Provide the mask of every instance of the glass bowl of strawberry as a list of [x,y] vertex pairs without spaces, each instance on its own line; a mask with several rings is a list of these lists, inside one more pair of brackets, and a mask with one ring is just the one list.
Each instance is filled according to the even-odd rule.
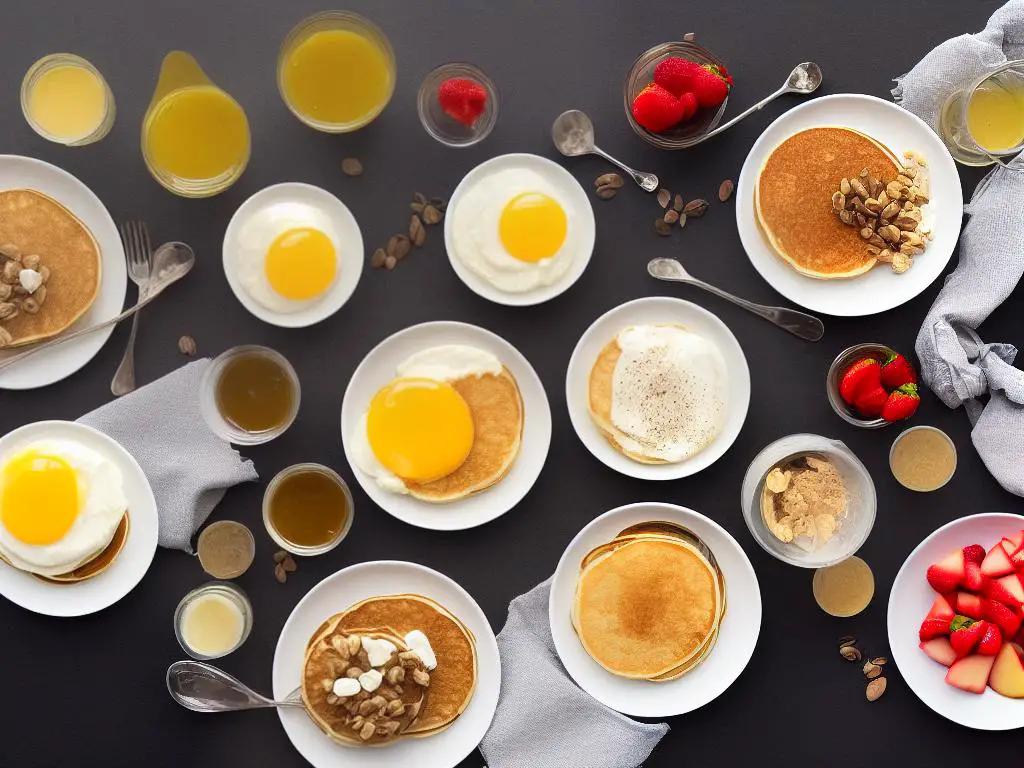
[[906,357],[885,345],[878,343],[867,343],[849,347],[837,356],[830,367],[826,384],[828,400],[836,414],[849,423],[862,428],[875,429],[909,418],[915,413],[920,402],[917,373]]
[[636,59],[626,79],[624,90],[624,106],[628,121],[636,134],[653,146],[665,149],[682,149],[697,143],[703,135],[717,126],[725,111],[733,80],[723,63],[709,51],[693,42],[682,41],[664,43],[650,49]]
[[493,82],[476,66],[462,62],[452,62],[437,67],[425,77],[418,94],[418,111],[421,122],[426,131],[439,142],[450,147],[467,147],[482,141],[494,128],[498,114],[498,94]]

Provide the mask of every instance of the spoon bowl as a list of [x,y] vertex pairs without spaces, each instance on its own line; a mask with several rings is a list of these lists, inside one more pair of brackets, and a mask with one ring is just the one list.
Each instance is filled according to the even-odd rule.
[[787,92],[802,94],[809,94],[813,92],[822,84],[823,74],[819,66],[813,62],[803,62],[794,68],[786,82]]
[[552,138],[555,146],[562,155],[569,157],[574,157],[589,154],[600,156],[618,167],[625,172],[644,190],[650,192],[658,188],[659,180],[655,174],[637,171],[613,157],[596,146],[594,127],[590,117],[580,110],[568,110],[557,117],[552,126]]
[[167,670],[166,683],[172,699],[185,708],[199,712],[219,712],[274,707],[305,707],[298,688],[292,691],[285,700],[275,701],[255,692],[235,677],[212,665],[197,661],[179,661],[171,664]]

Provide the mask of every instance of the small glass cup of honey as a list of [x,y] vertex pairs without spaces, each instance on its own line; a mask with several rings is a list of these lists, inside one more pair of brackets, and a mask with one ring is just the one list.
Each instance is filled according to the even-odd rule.
[[205,420],[214,433],[233,444],[254,445],[265,443],[283,434],[294,421],[300,405],[300,386],[298,376],[287,359],[270,348],[253,345],[245,345],[229,349],[213,360],[203,373],[200,384],[200,407]]
[[269,483],[263,498],[263,520],[269,535],[283,549],[295,555],[306,556],[322,554],[334,549],[345,538],[351,527],[354,511],[352,496],[345,481],[331,468],[315,463],[301,463],[284,468]]

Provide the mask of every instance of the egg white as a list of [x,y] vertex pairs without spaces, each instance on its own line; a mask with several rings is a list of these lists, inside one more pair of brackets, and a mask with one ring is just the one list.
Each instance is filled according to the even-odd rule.
[[289,229],[307,227],[319,230],[331,241],[335,249],[336,259],[340,259],[340,241],[329,215],[323,211],[306,203],[292,202],[282,202],[273,204],[253,212],[239,226],[235,244],[237,277],[241,286],[254,300],[270,311],[286,314],[298,312],[318,303],[328,292],[337,280],[340,269],[336,269],[334,280],[328,288],[318,296],[303,300],[292,300],[277,292],[271,285],[266,275],[265,264],[268,250],[275,239]]
[[46,576],[65,574],[99,554],[110,542],[128,506],[128,502],[123,490],[123,477],[118,467],[97,452],[78,443],[64,439],[48,439],[22,445],[0,457],[0,490],[3,482],[3,469],[21,454],[29,452],[61,458],[71,466],[78,478],[80,506],[79,514],[69,530],[59,541],[45,545],[29,545],[14,537],[3,525],[0,518],[0,553],[13,565],[22,570]]
[[[499,289],[511,293],[522,293],[555,283],[564,276],[580,253],[578,216],[572,204],[554,183],[534,170],[522,168],[507,168],[480,179],[464,191],[455,208],[448,215],[452,217],[451,241],[455,257],[469,269]],[[506,251],[500,239],[499,226],[501,215],[507,203],[518,195],[531,192],[542,193],[556,200],[566,214],[567,226],[565,241],[552,257],[532,263],[515,258]]]

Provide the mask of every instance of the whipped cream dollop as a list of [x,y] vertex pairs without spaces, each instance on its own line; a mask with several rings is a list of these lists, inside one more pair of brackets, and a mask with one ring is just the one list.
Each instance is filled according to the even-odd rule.
[[428,671],[434,670],[437,665],[437,658],[427,637],[421,630],[413,630],[404,637],[404,640],[411,650],[417,654]]
[[380,686],[383,680],[383,675],[378,669],[372,669],[358,676],[358,682],[362,689],[371,693],[377,690]]
[[366,652],[371,667],[379,667],[384,665],[397,650],[397,646],[388,640],[363,636],[361,640],[362,647]]
[[335,680],[333,687],[333,695],[340,697],[348,697],[357,694],[362,688],[360,682],[355,679],[345,677]]

